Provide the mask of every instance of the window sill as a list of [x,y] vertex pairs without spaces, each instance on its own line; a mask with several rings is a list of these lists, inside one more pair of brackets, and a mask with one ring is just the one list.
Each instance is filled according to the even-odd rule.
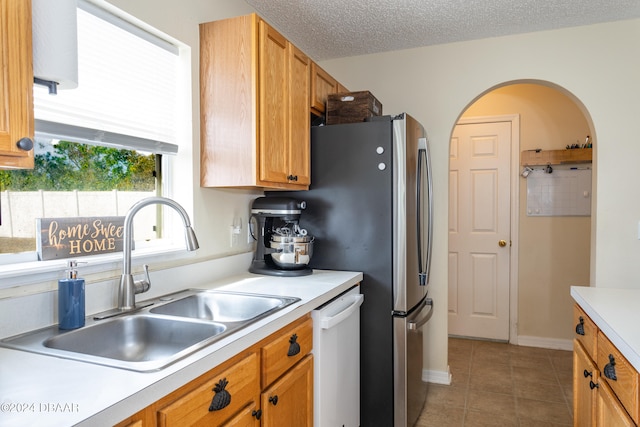
[[[63,277],[63,273],[67,267],[67,262],[74,258],[45,261],[33,261],[4,265],[0,265],[0,290],[28,285],[42,284],[48,282],[53,282]],[[115,277],[114,271],[118,271],[118,277],[122,268],[122,262],[123,256],[121,252],[108,254],[80,257],[76,259],[79,264],[78,268],[84,278],[89,281],[96,280],[105,280]],[[167,245],[142,248],[133,251],[131,256],[134,261],[133,266],[140,265],[146,263],[157,263],[173,261],[182,258],[187,258],[193,255],[185,250],[183,245]],[[134,269],[134,273],[138,270]]]

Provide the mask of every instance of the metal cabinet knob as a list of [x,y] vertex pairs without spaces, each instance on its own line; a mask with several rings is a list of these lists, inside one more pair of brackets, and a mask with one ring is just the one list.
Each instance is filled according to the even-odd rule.
[[34,145],[33,140],[27,137],[24,137],[17,141],[16,146],[21,150],[25,151],[29,151],[32,149]]

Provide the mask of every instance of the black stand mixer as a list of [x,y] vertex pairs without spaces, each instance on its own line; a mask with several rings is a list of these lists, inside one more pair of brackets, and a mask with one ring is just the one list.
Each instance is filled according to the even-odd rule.
[[253,201],[251,210],[252,226],[254,218],[258,227],[252,227],[252,235],[257,242],[253,260],[249,270],[253,273],[277,276],[292,277],[312,274],[312,270],[308,265],[312,255],[314,237],[306,235],[306,230],[299,228],[299,222],[302,210],[306,207],[306,203],[283,197],[259,197]]

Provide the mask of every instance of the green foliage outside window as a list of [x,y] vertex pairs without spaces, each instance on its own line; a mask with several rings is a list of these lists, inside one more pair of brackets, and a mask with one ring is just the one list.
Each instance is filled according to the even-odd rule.
[[0,171],[0,190],[23,191],[70,191],[74,190],[83,191],[153,191],[156,187],[155,173],[156,169],[156,159],[154,154],[144,156],[135,151],[61,141],[54,145],[47,147],[41,143],[34,157],[34,170],[10,170]]

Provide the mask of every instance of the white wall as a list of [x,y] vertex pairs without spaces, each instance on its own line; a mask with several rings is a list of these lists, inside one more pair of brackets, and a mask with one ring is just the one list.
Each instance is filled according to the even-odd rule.
[[601,287],[640,287],[640,243],[637,230],[640,217],[640,190],[635,187],[640,147],[634,126],[640,116],[640,57],[639,53],[640,19],[620,22],[465,42],[326,61],[320,65],[352,90],[370,90],[382,102],[385,113],[408,111],[425,125],[429,134],[434,158],[435,196],[435,250],[431,293],[437,306],[429,328],[429,370],[447,370],[447,227],[449,138],[458,117],[472,101],[493,87],[512,81],[528,81],[551,82],[567,90],[585,109],[594,130],[597,176],[595,176],[597,200],[594,213],[595,226],[592,238],[592,284]]

